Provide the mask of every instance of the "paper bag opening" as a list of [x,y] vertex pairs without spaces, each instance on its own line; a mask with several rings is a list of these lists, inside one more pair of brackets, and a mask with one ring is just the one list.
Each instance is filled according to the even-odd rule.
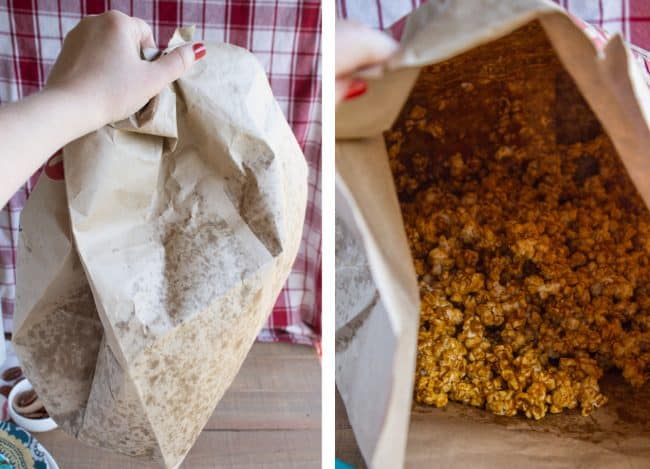
[[[464,178],[486,180],[492,176],[483,161],[500,160],[513,171],[509,176],[526,184],[551,184],[539,168],[556,163],[558,154],[571,151],[580,153],[577,167],[565,162],[561,172],[571,173],[571,180],[578,186],[589,184],[588,179],[598,171],[609,171],[624,177],[604,182],[631,188],[615,202],[616,210],[643,210],[650,220],[650,215],[619,161],[618,168],[607,168],[604,154],[618,159],[611,141],[569,75],[560,63],[538,20],[499,39],[443,62],[423,68],[393,128],[384,135],[402,207],[410,206],[406,226],[414,229],[414,209],[430,186],[437,195],[454,199],[452,211],[430,215],[442,217],[470,209],[472,202],[462,198],[495,196],[490,192],[467,194],[462,189],[467,182]],[[521,442],[520,431],[526,436],[526,458],[535,457],[535,447],[543,448],[556,439],[572,440],[570,458],[603,465],[603,454],[613,450],[629,460],[648,456],[647,445],[650,432],[647,418],[650,414],[650,385],[636,390],[623,380],[619,371],[610,371],[601,382],[609,403],[588,417],[581,417],[578,411],[566,411],[558,415],[547,414],[540,422],[528,422],[520,417],[508,418],[455,403],[442,410],[416,404],[412,415],[407,463],[430,461],[500,465],[509,463]],[[566,464],[566,451],[561,442],[556,452],[542,451],[546,464]],[[467,258],[469,270],[485,272],[487,284],[491,267],[470,264],[475,259]],[[490,226],[492,213],[474,213],[479,225]],[[415,267],[421,280],[431,266],[417,265],[423,259],[419,252]],[[441,455],[429,449],[435,441],[449,449]],[[525,223],[526,216],[504,212],[503,217]],[[490,456],[476,457],[476,446],[489,447]],[[570,203],[570,198],[580,196],[563,192],[558,195],[560,203]],[[465,449],[450,432],[469,440],[471,448]],[[448,241],[467,233],[438,233]],[[427,323],[421,318],[420,341],[425,340]],[[529,205],[543,207],[545,200],[533,199]],[[508,158],[520,158],[520,165],[505,162]],[[432,188],[437,184],[443,187],[444,196]],[[495,327],[493,333],[503,335],[503,328]],[[606,187],[607,192],[621,193],[613,187]],[[420,291],[425,292],[427,280],[423,280]],[[473,253],[470,243],[464,253]],[[501,275],[510,275],[507,266]],[[445,230],[444,220],[437,228]],[[419,392],[417,377],[414,392]],[[530,271],[522,275],[542,274]],[[459,184],[441,182],[454,180]]]
[[[499,147],[490,147],[490,132],[509,101],[508,86],[528,87],[520,110],[525,125],[542,135],[537,143],[545,152],[556,146],[597,141],[619,155],[640,191],[638,191],[647,202],[646,190],[640,181],[649,173],[642,148],[649,135],[643,110],[648,92],[638,87],[637,73],[620,41],[614,40],[607,47],[603,61],[585,36],[563,15],[526,12],[503,21],[512,25],[504,38],[472,44],[468,37],[460,53],[417,69],[401,69],[388,73],[395,78],[398,90],[390,93],[390,80],[381,80],[376,87],[389,97],[381,105],[401,109],[396,125],[387,133],[388,149],[374,135],[386,129],[390,114],[380,116],[377,124],[376,114],[364,120],[358,110],[373,107],[372,97],[343,111],[342,123],[349,122],[352,115],[361,123],[345,136],[368,137],[364,140],[340,141],[337,148],[338,181],[366,251],[369,265],[381,299],[392,295],[382,276],[376,274],[371,256],[389,256],[386,251],[401,251],[402,246],[386,242],[387,235],[363,228],[376,222],[366,219],[381,212],[381,227],[394,231],[389,235],[398,240],[396,232],[404,232],[400,210],[395,211],[393,203],[375,209],[368,208],[378,198],[369,186],[382,193],[398,191],[401,202],[413,201],[421,185],[433,184],[434,179],[448,177],[451,171],[465,171],[475,177],[489,177],[474,167],[460,167],[465,163],[454,156],[482,150],[487,158],[499,151]],[[443,466],[466,464],[489,468],[541,463],[555,467],[582,464],[612,465],[622,460],[635,467],[642,466],[648,457],[648,438],[650,436],[645,417],[650,409],[647,385],[636,391],[621,379],[620,374],[607,375],[600,383],[610,402],[589,417],[569,413],[547,416],[538,423],[519,418],[498,417],[485,411],[452,403],[442,410],[417,405],[410,416],[406,465],[417,467],[434,464]],[[383,427],[374,431],[375,441],[358,441],[364,457],[371,467],[388,467],[378,455],[389,448],[399,453],[402,436],[382,413],[352,405],[361,393],[349,373],[351,359],[343,353],[341,379],[337,379],[355,434],[374,416],[383,415]],[[367,174],[368,165],[382,165],[389,160],[397,185],[387,184],[382,170],[370,172],[370,177],[383,182],[358,181]],[[371,386],[382,382],[376,369],[366,381],[365,397],[377,392]],[[402,283],[408,288],[415,278],[406,278],[396,269],[390,283]],[[347,347],[356,351],[356,357],[365,357],[370,347],[359,342]],[[409,127],[420,137],[400,139],[392,133]],[[410,413],[410,400],[403,401],[396,413]],[[413,374],[410,362],[402,362],[401,373]],[[377,435],[389,432],[394,438],[388,443]],[[423,116],[435,116],[439,123],[424,122]],[[405,338],[416,348],[416,335]],[[419,44],[426,53],[426,41],[421,36]],[[619,182],[633,188],[630,179]],[[403,258],[405,263],[412,263],[410,254]],[[481,96],[492,101],[487,107]],[[540,19],[530,22],[530,14]],[[490,39],[500,36],[492,31]]]

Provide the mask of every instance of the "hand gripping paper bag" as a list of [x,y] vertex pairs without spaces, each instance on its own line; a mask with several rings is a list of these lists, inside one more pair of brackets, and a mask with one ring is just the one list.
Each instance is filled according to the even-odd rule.
[[[647,86],[630,52],[618,35],[600,48],[561,10],[547,1],[452,0],[425,4],[408,17],[404,24],[400,51],[380,72],[369,78],[368,93],[338,106],[336,127],[337,215],[336,381],[361,453],[370,467],[647,467],[650,463],[650,386],[633,390],[619,375],[605,375],[599,384],[609,403],[583,418],[578,411],[549,415],[538,421],[498,416],[485,410],[452,402],[442,409],[412,404],[419,323],[419,286],[404,227],[397,188],[408,195],[409,179],[394,180],[393,173],[417,176],[419,171],[464,171],[471,176],[471,169],[453,165],[455,154],[474,152],[491,157],[490,131],[509,133],[496,110],[515,105],[509,98],[516,86],[521,99],[516,113],[522,121],[518,139],[532,138],[539,161],[566,143],[587,150],[597,141],[616,152],[628,174],[615,184],[633,184],[645,205],[650,204],[650,172]],[[419,128],[418,138],[400,140],[400,129]],[[439,123],[420,127],[424,113],[439,118]],[[388,156],[387,143],[396,147],[405,160]],[[435,157],[437,153],[451,156],[447,167]],[[428,155],[434,162],[407,157],[418,154]],[[435,94],[438,108],[429,107]],[[625,208],[630,200],[615,202]],[[402,163],[412,172],[400,172]]]
[[[128,119],[105,127],[65,146],[63,153],[65,179],[55,180],[44,173],[23,211],[18,263],[18,302],[14,341],[26,373],[52,417],[66,432],[89,444],[161,462],[166,467],[178,467],[236,374],[275,301],[295,259],[301,237],[306,201],[307,168],[303,155],[273,95],[264,72],[252,54],[232,45],[207,43],[208,56]],[[169,47],[179,46],[187,37],[177,32]]]

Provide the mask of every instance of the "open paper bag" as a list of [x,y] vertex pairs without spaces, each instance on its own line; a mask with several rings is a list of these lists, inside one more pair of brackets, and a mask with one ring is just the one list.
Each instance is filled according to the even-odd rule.
[[[557,90],[554,100],[556,137],[574,134],[586,139],[607,133],[645,204],[650,205],[650,133],[648,125],[649,97],[647,86],[629,50],[617,35],[600,51],[574,21],[549,1],[456,0],[428,3],[416,10],[405,23],[400,51],[377,78],[370,79],[366,95],[338,106],[336,127],[337,207],[337,264],[336,381],[363,457],[372,468],[419,467],[648,467],[650,463],[650,386],[634,390],[618,376],[606,376],[599,384],[610,402],[586,418],[574,412],[547,416],[541,421],[496,416],[483,410],[453,403],[442,409],[412,405],[419,311],[418,287],[382,132],[391,128],[407,100],[416,99],[436,87],[468,85],[489,75],[496,94],[514,73],[543,75]],[[492,118],[467,100],[464,109],[448,119],[459,119],[469,129]],[[542,111],[534,89],[524,103],[529,116]]]
[[[15,320],[14,343],[26,373],[50,414],[63,430],[91,445],[159,461],[167,467],[179,466],[239,369],[256,336],[270,312],[296,256],[301,237],[307,194],[307,167],[301,151],[271,91],[263,70],[251,53],[232,45],[207,43],[208,55],[134,116],[88,135],[64,147],[65,180],[54,171],[45,171],[23,212],[18,261],[18,304]],[[180,30],[169,44],[173,48],[188,39]]]

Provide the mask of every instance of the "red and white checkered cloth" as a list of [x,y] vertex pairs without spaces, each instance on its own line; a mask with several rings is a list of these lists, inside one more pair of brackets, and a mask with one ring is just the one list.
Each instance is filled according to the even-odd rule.
[[[319,0],[294,0],[214,1],[192,0],[165,1],[161,0],[2,0],[0,4],[0,103],[18,100],[41,89],[60,50],[63,37],[82,17],[112,9],[142,18],[152,26],[157,44],[163,48],[177,26],[196,25],[195,39],[227,42],[247,48],[253,52],[266,70],[274,94],[290,124],[309,164],[309,195],[306,218],[301,247],[292,271],[259,338],[264,341],[278,341],[316,345],[320,344],[321,296],[321,97],[320,62],[321,12]],[[6,331],[11,332],[14,307],[16,252],[20,212],[39,175],[34,175],[0,212],[0,307]]]

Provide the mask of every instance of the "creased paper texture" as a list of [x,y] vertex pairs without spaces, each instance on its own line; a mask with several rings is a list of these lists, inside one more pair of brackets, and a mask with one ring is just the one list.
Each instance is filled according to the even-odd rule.
[[[337,233],[337,251],[345,254],[346,261],[336,272],[349,280],[344,289],[338,287],[337,308],[337,383],[364,459],[372,468],[427,467],[648,467],[650,440],[648,387],[635,392],[614,376],[606,376],[600,384],[610,403],[587,418],[569,414],[546,416],[540,423],[495,416],[483,411],[454,403],[442,409],[412,406],[412,388],[417,340],[418,308],[417,285],[382,133],[391,127],[416,83],[423,89],[421,79],[440,84],[451,76],[478,79],[466,70],[487,69],[507,80],[517,69],[499,67],[504,63],[519,63],[521,67],[537,67],[553,81],[555,72],[537,57],[540,53],[556,57],[582,94],[612,142],[646,205],[650,204],[650,171],[647,87],[620,37],[615,37],[599,52],[587,37],[557,6],[545,1],[460,0],[420,6],[407,20],[399,53],[387,65],[382,76],[370,81],[366,95],[341,104],[337,110],[336,132],[337,186],[337,206],[347,207]],[[514,31],[528,27],[532,39],[542,37],[544,46],[534,51],[522,43],[511,42],[506,59],[489,45],[500,38],[507,41]],[[485,44],[487,53],[465,68],[446,69],[447,61]],[[571,119],[558,119],[557,132],[573,132]],[[421,71],[430,64],[439,64],[425,75]],[[585,123],[593,117],[585,114],[576,118]],[[488,117],[476,114],[476,123]],[[561,111],[563,102],[555,102]]]
[[[262,68],[250,53],[232,45],[207,43],[207,56],[131,118],[105,127],[69,144],[64,150],[65,181],[53,181],[43,176],[24,211],[19,256],[19,298],[14,339],[27,375],[53,418],[68,432],[87,443],[128,454],[158,460],[167,467],[178,467],[234,378],[273,305],[295,259],[301,236],[307,196],[307,168],[303,155],[271,91]],[[179,31],[170,43],[173,48],[190,39],[191,32]]]

